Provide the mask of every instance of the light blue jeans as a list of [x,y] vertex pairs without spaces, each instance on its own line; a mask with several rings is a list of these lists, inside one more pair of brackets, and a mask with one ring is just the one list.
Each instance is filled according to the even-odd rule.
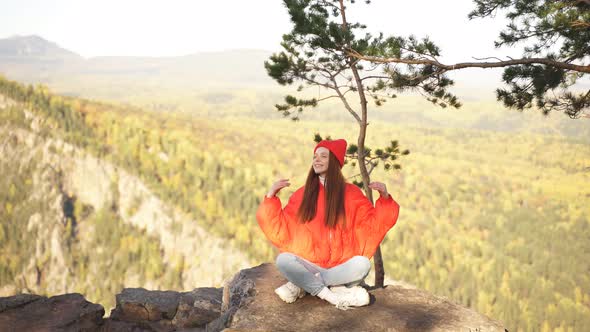
[[371,266],[369,259],[363,256],[355,256],[343,263],[334,267],[327,269],[318,266],[306,260],[291,253],[285,252],[278,255],[276,261],[276,266],[283,276],[292,283],[303,289],[310,294],[315,296],[325,287],[331,286],[344,285],[349,287],[361,283],[369,273]]

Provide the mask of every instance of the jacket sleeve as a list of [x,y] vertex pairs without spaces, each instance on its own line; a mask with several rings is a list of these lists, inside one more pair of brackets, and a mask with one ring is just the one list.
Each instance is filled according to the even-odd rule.
[[373,206],[359,188],[355,186],[351,191],[350,202],[354,209],[354,232],[359,244],[360,255],[371,258],[387,233],[396,224],[399,214],[399,204],[389,195],[386,197],[380,197]]
[[288,251],[295,231],[296,224],[293,223],[298,207],[298,202],[300,194],[298,189],[291,197],[287,205],[283,210],[280,198],[275,196],[271,198],[265,196],[258,209],[256,216],[260,227],[265,235],[271,242],[275,246],[282,251]]

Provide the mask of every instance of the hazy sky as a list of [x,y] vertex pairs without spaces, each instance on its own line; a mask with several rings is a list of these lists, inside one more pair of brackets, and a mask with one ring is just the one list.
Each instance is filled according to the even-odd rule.
[[[2,0],[0,15],[0,39],[16,35],[39,35],[83,56],[116,55],[159,56],[182,55],[200,52],[244,48],[278,50],[282,34],[289,31],[291,25],[281,0],[142,0],[106,0],[98,1],[76,0]],[[445,61],[471,60],[471,57],[518,55],[514,50],[494,50],[493,43],[505,23],[504,18],[468,20],[467,15],[473,8],[472,0],[455,0],[451,1],[429,0],[399,1],[395,0],[374,0],[370,6],[359,0],[348,13],[350,21],[357,18],[368,26],[370,32],[381,31],[388,35],[392,34],[406,36],[412,33],[419,37],[427,35],[442,48]]]

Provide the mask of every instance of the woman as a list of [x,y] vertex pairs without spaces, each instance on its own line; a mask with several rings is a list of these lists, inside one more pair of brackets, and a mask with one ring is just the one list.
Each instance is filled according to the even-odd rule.
[[345,182],[341,169],[344,163],[347,143],[342,139],[321,141],[314,149],[313,162],[308,174],[305,186],[298,189],[290,198],[284,209],[276,195],[281,189],[290,185],[289,179],[281,179],[274,183],[257,210],[257,218],[260,226],[266,236],[281,252],[276,261],[277,268],[289,282],[275,290],[281,299],[290,304],[307,293],[325,300],[339,308],[345,310],[353,306],[361,306],[369,304],[369,296],[366,290],[359,285],[369,273],[370,267],[369,260],[388,231],[396,222],[399,212],[399,206],[388,193],[385,184],[378,182],[371,183],[369,187],[379,192],[380,196],[374,207],[357,186]]

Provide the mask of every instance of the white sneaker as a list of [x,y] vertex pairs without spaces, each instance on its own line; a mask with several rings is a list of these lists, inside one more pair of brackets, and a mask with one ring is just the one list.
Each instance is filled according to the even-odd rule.
[[287,283],[275,289],[275,293],[286,303],[291,303],[295,302],[299,298],[305,297],[306,293],[303,289],[288,281]]
[[345,310],[349,309],[351,307],[356,307],[368,305],[370,301],[369,293],[366,290],[366,289],[360,286],[355,286],[348,288],[344,286],[335,286],[329,288],[333,293],[337,295],[338,299],[336,306],[338,309]]

